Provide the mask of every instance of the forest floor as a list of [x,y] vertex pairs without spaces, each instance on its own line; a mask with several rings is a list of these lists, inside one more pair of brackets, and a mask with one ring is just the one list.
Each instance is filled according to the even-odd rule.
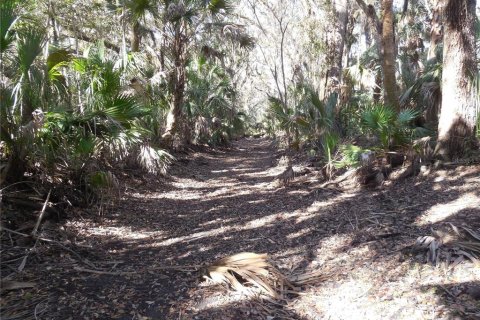
[[[43,241],[24,247],[29,256],[27,260],[20,258],[11,269],[21,268],[23,272],[16,272],[12,280],[34,282],[33,288],[2,292],[2,319],[343,319],[480,319],[480,267],[465,259],[454,267],[440,263],[435,267],[427,262],[425,252],[413,253],[408,249],[418,237],[431,235],[433,230],[449,230],[449,223],[478,230],[480,226],[480,166],[462,166],[436,171],[425,177],[413,177],[374,189],[321,188],[313,171],[299,177],[286,187],[281,185],[274,178],[285,169],[278,165],[280,154],[269,140],[248,138],[237,141],[230,148],[198,151],[185,155],[172,168],[168,178],[140,175],[126,181],[126,193],[101,215],[78,210],[60,226],[45,224],[42,230],[43,238],[56,239],[61,246]],[[283,272],[324,270],[329,276],[321,282],[303,288],[301,294],[277,304],[252,300],[221,286],[211,286],[203,281],[198,269],[220,258],[241,252],[267,253],[276,266]],[[294,169],[300,172],[305,164],[299,162]]]

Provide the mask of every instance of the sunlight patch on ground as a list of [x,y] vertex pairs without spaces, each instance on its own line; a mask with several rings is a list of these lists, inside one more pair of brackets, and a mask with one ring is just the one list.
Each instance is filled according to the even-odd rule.
[[286,238],[291,240],[308,234],[308,233],[312,232],[313,228],[306,228],[301,230],[300,230],[296,232],[290,234],[286,236]]
[[267,199],[261,199],[259,200],[253,200],[247,202],[250,204],[258,204],[267,202]]
[[295,306],[299,314],[306,315],[311,319],[369,319],[373,320],[388,319],[431,319],[426,315],[434,315],[435,306],[429,306],[413,308],[411,306],[421,303],[421,293],[414,288],[415,284],[406,288],[400,282],[381,281],[381,273],[369,268],[357,268],[354,276],[348,276],[343,280],[333,281],[319,285],[317,289],[305,296],[301,296]]
[[335,204],[337,198],[334,198],[334,199],[327,201],[314,201],[311,206],[310,205],[307,209],[307,212],[311,213],[318,212],[319,209],[331,206],[331,205]]
[[201,311],[215,308],[219,308],[226,307],[230,305],[249,300],[251,299],[251,293],[249,297],[246,293],[232,291],[228,292],[223,292],[224,290],[217,284],[210,281],[205,281],[201,286],[207,290],[209,289],[205,287],[214,287],[213,290],[217,287],[217,292],[209,293],[204,295],[203,299],[197,303],[194,307],[194,311]]
[[[198,225],[202,227],[207,226],[215,224],[222,224],[222,225],[230,222],[235,220],[235,218],[231,218],[227,219],[223,218],[218,218],[213,220],[211,220],[200,224]],[[209,211],[213,210],[213,208],[209,210]],[[224,207],[223,205],[222,207]]]
[[474,192],[470,192],[463,195],[457,199],[448,203],[444,203],[438,204],[432,207],[423,214],[418,218],[417,217],[416,225],[422,226],[443,221],[452,216],[465,209],[476,209],[480,208],[480,198]]
[[334,205],[343,198],[348,198],[341,195],[330,200],[326,201],[315,201],[305,210],[307,211],[302,211],[303,214],[299,215],[296,220],[296,223],[300,223],[310,219],[314,216],[318,216],[322,214],[327,214],[329,213],[328,209],[329,207]]
[[341,264],[344,257],[338,254],[342,249],[350,244],[351,240],[351,236],[347,235],[342,235],[336,234],[319,241],[316,246],[317,248],[313,261],[316,261],[317,263],[324,264],[325,262],[333,259],[333,260]]
[[[151,193],[147,194],[141,193],[131,193],[129,194],[129,198],[145,199],[167,199],[171,200],[182,199],[181,190],[180,191],[176,190],[178,191],[165,192],[161,193]],[[197,192],[189,191],[188,198],[190,200],[196,199],[200,199],[204,198],[204,193],[201,192]]]
[[[221,211],[221,209],[227,209],[229,208],[225,205],[219,205],[214,207],[213,207],[207,210],[206,213],[211,213],[217,211]],[[209,222],[212,223],[216,221],[214,220],[212,221]]]
[[193,241],[207,237],[211,237],[220,235],[235,230],[239,231],[244,230],[249,230],[267,226],[275,221],[279,218],[279,214],[274,214],[272,215],[266,216],[259,219],[254,219],[248,222],[243,223],[231,226],[222,226],[218,228],[206,231],[199,232],[186,236],[178,237],[167,239],[163,241],[154,243],[153,246],[167,246],[175,244],[183,241],[188,242]]
[[180,242],[188,242],[193,241],[207,237],[211,237],[225,233],[232,230],[236,228],[232,226],[225,226],[227,227],[222,227],[206,231],[198,232],[189,235],[178,237],[167,239],[163,241],[154,243],[150,246],[159,247],[168,246],[176,244]]
[[305,196],[311,193],[309,192],[311,191],[305,190],[292,190],[294,191],[290,191],[289,190],[288,195],[297,196]]
[[94,226],[96,227],[87,226],[83,229],[80,222],[76,222],[75,229],[77,229],[78,234],[94,236],[100,236],[105,237],[105,236],[124,239],[135,240],[149,239],[153,237],[157,238],[161,238],[163,232],[159,231],[145,232],[147,231],[135,231],[130,227],[124,227]]
[[211,173],[227,173],[231,170],[225,169],[223,170],[212,170]]

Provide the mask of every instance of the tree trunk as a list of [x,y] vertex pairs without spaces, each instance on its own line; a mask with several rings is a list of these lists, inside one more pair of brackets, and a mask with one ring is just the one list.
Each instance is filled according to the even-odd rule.
[[182,122],[185,86],[186,79],[185,70],[185,48],[186,44],[184,41],[185,37],[181,31],[181,26],[176,27],[173,47],[174,59],[174,69],[170,79],[170,87],[173,92],[173,101],[167,117],[166,131],[162,137],[166,145],[171,145],[176,134],[179,135],[183,143],[187,135],[188,128],[184,122],[182,127]]
[[141,39],[141,33],[140,26],[139,22],[134,22],[132,29],[130,42],[131,44],[131,51],[134,52],[139,52]]
[[441,8],[438,0],[429,0],[429,5],[431,8],[432,14],[430,28],[430,45],[427,56],[428,60],[435,58],[436,54],[437,48],[443,39],[443,30],[442,21]]
[[436,154],[445,159],[451,159],[463,155],[466,150],[474,144],[474,134],[478,113],[478,108],[476,104],[476,93],[474,79],[477,75],[475,29],[476,11],[476,0],[449,0],[444,3],[443,11],[444,15],[444,39],[443,62],[442,91],[443,95],[438,130],[438,142],[436,148]]
[[328,61],[329,59],[331,67],[328,71],[328,76],[326,92],[327,92],[326,96],[334,92],[340,93],[340,87],[343,68],[343,63],[346,38],[346,34],[348,22],[348,12],[349,0],[334,0],[332,4],[332,13],[335,18],[335,25],[329,32],[329,36],[330,40],[328,42],[331,46]]
[[[379,19],[376,13],[375,9],[373,5],[367,5],[364,0],[355,0],[367,17],[368,24],[372,31],[374,40],[377,47],[377,53],[380,60],[383,61],[384,52],[383,43],[381,38],[382,32],[382,24]],[[381,92],[383,81],[383,70],[382,70],[378,70],[375,75],[375,86],[373,90],[373,99],[375,103],[380,103]],[[371,42],[370,31],[367,33],[369,37],[366,36],[367,45],[369,46]],[[383,69],[383,62],[382,64],[382,69]]]
[[392,106],[399,111],[399,104],[396,85],[396,53],[395,55],[396,50],[394,32],[394,23],[393,0],[383,0],[383,12],[382,35],[382,41],[384,52],[382,61],[382,65],[384,77],[384,92],[385,104]]

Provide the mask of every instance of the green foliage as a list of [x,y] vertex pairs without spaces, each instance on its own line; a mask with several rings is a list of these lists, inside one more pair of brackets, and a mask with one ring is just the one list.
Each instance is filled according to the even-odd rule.
[[4,53],[10,46],[14,40],[14,32],[12,28],[17,18],[15,11],[17,7],[17,0],[2,0],[0,3],[0,54]]
[[405,109],[397,114],[393,108],[382,105],[374,105],[362,113],[362,124],[366,130],[378,137],[382,146],[385,150],[408,143],[410,141],[413,134],[413,128],[412,123],[419,113],[412,109]]
[[222,12],[222,11],[226,12],[230,12],[233,10],[233,6],[231,2],[232,1],[224,0],[209,0],[205,1],[203,2],[206,3],[208,9],[211,14],[218,14]]
[[[209,137],[199,136],[193,138],[198,141],[204,140],[213,145],[224,144],[235,134],[243,132],[245,119],[245,114],[237,111],[234,102],[236,94],[233,88],[229,77],[222,68],[211,62],[201,55],[191,61],[187,69],[187,76],[188,88],[186,92],[185,110],[187,115],[192,119],[198,119],[202,118],[209,122],[209,128],[205,128],[209,133]],[[215,119],[217,123],[211,123]]]
[[330,164],[332,163],[334,156],[335,148],[336,150],[339,140],[339,139],[338,135],[332,132],[327,132],[323,137],[321,142],[323,150],[326,160],[327,163]]
[[416,105],[419,109],[423,111],[438,105],[441,97],[440,87],[440,83],[442,75],[442,60],[433,59],[435,60],[427,62],[425,69],[418,78],[411,74],[408,67],[402,74],[406,88],[400,97],[400,104],[403,106],[407,106],[412,103]]
[[144,18],[147,13],[156,14],[156,10],[155,1],[149,0],[128,0],[125,4],[130,14],[133,21],[137,21]]
[[42,50],[45,40],[45,35],[44,31],[39,29],[32,26],[27,28],[26,30],[22,30],[19,36],[17,43],[17,52],[18,66],[23,76],[27,76],[30,69],[34,61],[40,54]]
[[341,160],[335,163],[336,168],[352,167],[354,168],[360,166],[360,160],[361,154],[362,154],[369,151],[358,146],[350,144],[345,144],[347,145],[341,145],[339,149],[339,152],[341,156]]
[[[285,106],[281,100],[272,96],[268,97],[269,104],[268,115],[274,122],[273,126],[295,135],[295,140],[319,141],[323,140],[323,136],[328,134],[332,131],[334,122],[334,111],[337,101],[337,96],[334,94],[330,95],[326,101],[322,101],[319,97],[318,93],[308,85],[299,85],[292,89],[293,99],[297,101],[293,107]],[[300,141],[293,141],[296,144]]]

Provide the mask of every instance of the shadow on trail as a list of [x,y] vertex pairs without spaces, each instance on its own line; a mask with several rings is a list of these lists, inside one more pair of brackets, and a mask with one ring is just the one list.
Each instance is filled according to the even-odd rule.
[[[122,310],[128,314],[136,313],[155,319],[191,318],[200,319],[214,319],[221,314],[223,319],[256,319],[254,314],[248,314],[234,303],[196,312],[180,309],[181,302],[189,300],[200,281],[198,274],[172,270],[142,273],[142,269],[157,265],[205,265],[225,256],[245,251],[270,254],[282,269],[318,269],[316,262],[321,260],[320,252],[333,237],[344,241],[334,250],[348,254],[363,249],[370,253],[375,263],[398,258],[398,249],[407,246],[419,236],[430,234],[430,230],[451,221],[467,223],[473,228],[480,228],[480,207],[474,204],[480,198],[478,171],[466,172],[454,179],[433,177],[423,180],[409,179],[382,190],[341,193],[324,190],[315,191],[304,186],[280,187],[274,186],[276,158],[275,151],[265,139],[246,139],[236,143],[236,149],[227,152],[202,154],[202,165],[193,160],[173,173],[175,177],[165,191],[137,190],[125,197],[105,220],[108,229],[128,229],[129,233],[123,236],[94,236],[102,245],[98,248],[108,259],[124,261],[120,266],[128,270],[139,270],[137,277],[101,275],[92,277],[82,275],[80,279],[85,287],[96,286],[100,296],[103,290],[121,290],[128,296],[128,302]],[[455,201],[460,201],[469,193],[473,206],[455,211]],[[302,315],[289,311],[293,319],[304,319]],[[316,316],[322,319],[325,310],[318,309]],[[94,298],[84,302],[94,308]],[[322,264],[327,265],[331,259],[327,258]],[[105,315],[114,311],[104,309]],[[449,214],[441,208],[450,208]]]

